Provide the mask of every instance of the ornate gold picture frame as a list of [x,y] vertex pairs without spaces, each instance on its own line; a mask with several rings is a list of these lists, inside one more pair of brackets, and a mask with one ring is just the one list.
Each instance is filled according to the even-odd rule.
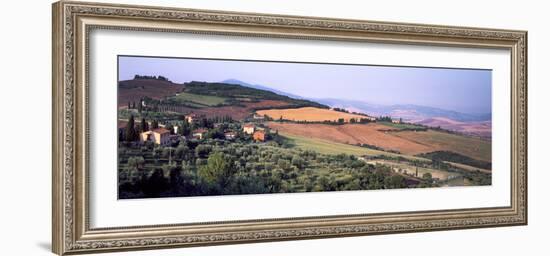
[[[53,251],[59,255],[81,253],[243,243],[398,233],[521,225],[527,225],[527,31],[459,27],[306,17],[138,6],[102,4],[81,2],[62,1],[53,4],[53,90],[53,135],[52,147],[53,153],[53,237]],[[324,215],[258,219],[128,226],[101,228],[91,228],[90,159],[90,73],[90,33],[97,30],[157,32],[160,38],[165,33],[188,33],[200,35],[217,35],[259,38],[297,39],[306,41],[326,41],[471,48],[480,49],[501,49],[510,51],[510,132],[510,164],[509,205],[477,208],[389,212],[337,215]]]

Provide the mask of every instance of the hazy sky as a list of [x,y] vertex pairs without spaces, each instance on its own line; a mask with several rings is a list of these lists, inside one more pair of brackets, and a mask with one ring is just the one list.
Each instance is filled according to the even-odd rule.
[[296,95],[309,98],[331,98],[357,100],[369,103],[389,105],[398,104],[411,104],[435,107],[467,113],[491,113],[491,70],[427,68],[374,66],[358,65],[288,63],[247,61],[206,60],[190,59],[138,57],[119,56],[119,80],[126,80],[133,79],[134,75],[162,75],[175,82],[180,83],[192,81],[218,82],[229,79],[236,79],[251,84],[258,84]]

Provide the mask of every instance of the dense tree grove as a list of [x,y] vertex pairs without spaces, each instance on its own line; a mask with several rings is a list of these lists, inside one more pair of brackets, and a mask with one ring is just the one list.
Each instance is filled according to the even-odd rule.
[[475,159],[456,153],[448,151],[435,151],[430,153],[420,154],[417,156],[431,159],[435,162],[452,161],[450,162],[460,163],[471,166],[489,170],[492,168],[491,163]]
[[392,122],[392,118],[389,116],[381,116],[375,119],[378,121],[383,122]]
[[139,75],[135,75],[134,78],[136,80],[145,79],[149,79],[165,81],[171,81],[165,77],[160,75],[158,76]]
[[[217,139],[207,139],[199,143],[191,141],[183,142],[174,147],[164,147],[147,143],[139,147],[119,147],[119,156],[130,156],[134,155],[139,157],[120,157],[121,165],[119,172],[119,197],[124,198],[214,195],[324,191],[358,190],[363,189],[383,189],[413,187],[417,184],[394,172],[386,165],[370,165],[355,156],[343,154],[337,155],[327,155],[307,150],[287,148],[276,139],[268,143],[262,144],[251,143],[247,138],[239,138],[233,142]],[[168,148],[173,149],[170,157],[162,152]]]

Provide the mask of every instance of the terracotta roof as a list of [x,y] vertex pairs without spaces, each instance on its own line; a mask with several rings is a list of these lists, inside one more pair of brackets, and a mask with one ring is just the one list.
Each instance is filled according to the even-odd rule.
[[246,128],[252,128],[256,127],[252,124],[247,124],[243,126]]
[[161,134],[169,133],[171,132],[167,129],[160,127],[162,128],[153,129],[152,132],[153,132]]
[[204,133],[208,131],[207,129],[199,128],[201,129],[197,129],[192,132],[193,134],[198,133]]

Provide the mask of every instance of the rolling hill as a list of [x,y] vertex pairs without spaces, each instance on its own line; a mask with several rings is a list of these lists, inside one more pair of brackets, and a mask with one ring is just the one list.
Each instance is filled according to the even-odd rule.
[[[375,122],[354,123],[349,120],[367,119],[377,115],[388,115],[414,119],[415,123],[430,127],[437,127],[491,138],[491,115],[473,115],[427,107],[410,105],[379,106],[361,102],[353,102],[341,100],[312,100],[271,89],[260,85],[252,85],[236,80],[227,80],[215,83],[195,81],[178,84],[164,79],[140,78],[131,80],[119,81],[118,86],[118,106],[123,112],[129,102],[139,102],[142,98],[146,98],[146,111],[158,116],[169,115],[175,118],[192,113],[209,117],[231,116],[235,120],[249,122],[248,118],[253,114],[266,115],[275,120],[282,118],[282,122],[268,121],[263,124],[289,138],[299,147],[329,153],[348,152],[355,155],[361,155],[374,152],[390,156],[398,155],[409,158],[418,158],[418,155],[451,157],[460,161],[456,164],[484,162],[491,163],[491,140],[405,123]],[[331,107],[344,108],[357,113],[348,113],[331,109]],[[343,119],[344,123],[336,123],[339,119]],[[433,152],[444,152],[437,155]]]
[[491,139],[491,113],[467,113],[426,106],[407,104],[386,105],[374,104],[362,101],[341,99],[323,98],[310,98],[281,91],[271,87],[263,85],[247,83],[236,79],[228,79],[221,82],[224,83],[235,84],[257,89],[267,91],[297,99],[305,99],[323,104],[332,108],[341,108],[349,110],[351,112],[365,113],[371,116],[389,116],[395,118],[401,118],[407,122],[419,124],[432,127],[440,127],[444,129]]
[[246,102],[266,100],[274,100],[286,102],[292,107],[306,107],[306,106],[322,108],[329,108],[328,106],[314,101],[303,99],[294,98],[276,93],[271,91],[244,86],[239,84],[223,83],[213,83],[193,81],[188,83],[184,83],[185,88],[185,92],[202,95],[207,95],[228,98],[233,102]]
[[474,122],[491,120],[491,114],[489,113],[479,114],[465,113],[433,107],[408,104],[385,105],[373,104],[361,101],[340,99],[317,99],[318,102],[334,107],[339,107],[376,116],[390,116],[398,118],[402,118],[408,121],[416,121],[429,118],[440,117],[462,122]]
[[139,102],[140,98],[148,97],[159,100],[169,96],[175,95],[177,93],[181,92],[184,88],[184,84],[179,84],[164,80],[154,79],[134,79],[130,80],[118,81],[118,106],[126,106],[130,102]]
[[480,114],[465,113],[426,106],[412,105],[384,105],[372,104],[360,101],[335,99],[318,99],[317,101],[332,107],[337,107],[346,109],[350,111],[363,113],[374,116],[389,116],[393,118],[401,118],[407,122],[432,127],[439,127],[448,130],[487,138],[491,138],[492,131],[491,122],[492,116],[490,113]]
[[252,88],[261,90],[268,91],[281,95],[287,96],[296,99],[305,99],[307,98],[297,95],[293,94],[279,90],[267,86],[256,84],[252,84],[248,83],[235,79],[228,79],[223,81],[220,83],[230,84],[234,84]]
[[[354,112],[366,114],[372,116],[390,116],[396,118],[401,118],[406,121],[431,127],[440,127],[444,129],[491,139],[492,128],[491,123],[491,114],[475,114],[463,113],[431,107],[414,105],[378,105],[356,100],[334,99],[327,98],[323,99],[311,99],[278,90],[267,86],[249,83],[234,79],[228,79],[217,83],[213,83],[193,81],[181,84],[159,79],[143,78],[123,81],[118,82],[118,106],[123,107],[132,102],[136,102],[145,97],[163,101],[166,104],[179,105],[178,110],[183,113],[194,112],[207,115],[229,114],[240,119],[257,110],[269,110],[287,108],[313,107],[324,109],[339,107]],[[299,116],[288,116],[290,120],[298,120]],[[281,113],[271,115],[277,119]]]
[[138,102],[145,97],[148,105],[160,106],[164,109],[168,109],[173,112],[185,114],[193,113],[209,117],[214,116],[231,116],[236,119],[243,119],[258,110],[264,109],[285,108],[314,107],[323,109],[328,108],[328,106],[312,101],[304,99],[298,99],[276,93],[271,91],[259,89],[231,83],[213,83],[194,81],[188,82],[181,84],[171,82],[167,80],[148,78],[141,78],[137,79],[121,81],[118,84],[118,104],[119,108],[124,108],[130,103]]
[[435,117],[433,118],[429,118],[416,122],[415,123],[431,127],[440,127],[447,130],[456,131],[466,134],[474,135],[486,138],[492,138],[492,121],[467,122],[463,122],[457,121],[451,119],[440,117]]
[[412,156],[437,151],[448,151],[455,152],[476,159],[484,161],[491,162],[491,142],[476,138],[438,131],[430,130],[420,132],[410,131],[391,131],[392,126],[387,126],[379,123],[334,125],[269,122],[268,126],[272,129],[284,134],[312,139],[320,139],[336,143],[352,145],[365,144],[378,147],[387,150],[397,151],[403,154]]
[[364,113],[373,116],[391,116],[397,118],[402,118],[407,121],[418,122],[430,118],[444,118],[465,123],[474,122],[483,122],[490,121],[492,116],[491,113],[465,113],[433,107],[409,104],[382,105],[369,103],[364,101],[343,99],[323,98],[313,98],[294,94],[278,90],[268,86],[248,83],[235,79],[228,79],[221,82],[222,83],[234,84],[257,89],[267,91],[297,99],[310,100],[333,108],[337,107],[346,109],[350,111]]

